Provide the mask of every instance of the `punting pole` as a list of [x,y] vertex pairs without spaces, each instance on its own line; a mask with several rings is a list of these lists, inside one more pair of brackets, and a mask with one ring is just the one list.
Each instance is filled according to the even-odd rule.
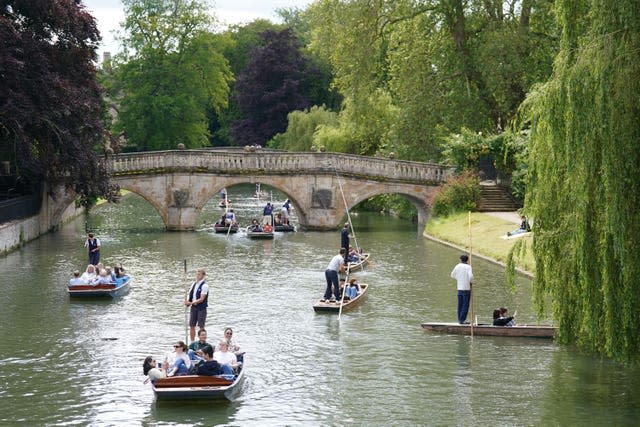
[[[474,335],[474,309],[473,298],[474,300],[473,284],[471,284],[470,289],[470,302],[471,320],[470,325],[471,335],[472,339]],[[471,227],[471,210],[468,213],[468,225],[469,247],[469,265],[472,266],[472,250]]]
[[[347,216],[351,231],[351,235],[353,236],[355,245],[356,245],[356,251],[360,252],[359,251],[359,246],[357,242],[356,234],[355,234],[353,226],[345,196],[344,195],[343,188],[341,184],[341,180],[337,170],[334,166],[334,169],[336,173],[338,183],[345,208]],[[344,248],[348,251],[350,249],[348,248]]]
[[[189,333],[188,316],[188,308],[185,304],[184,327],[185,325],[185,340],[184,342],[188,344]],[[183,261],[183,267],[185,282],[187,284],[185,288],[185,300],[188,290],[188,283],[186,279],[187,277],[187,261],[185,258]]]

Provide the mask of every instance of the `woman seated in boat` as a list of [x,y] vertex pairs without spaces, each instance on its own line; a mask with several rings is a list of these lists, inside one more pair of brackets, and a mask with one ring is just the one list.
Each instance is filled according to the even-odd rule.
[[274,224],[275,226],[279,226],[283,225],[282,222],[282,215],[281,213],[277,213],[274,218]]
[[263,230],[258,221],[255,217],[252,221],[250,227],[249,225],[249,230],[253,232],[262,232]]
[[507,316],[507,309],[503,307],[493,311],[493,326],[515,326],[515,315],[518,313],[514,313],[514,316],[510,317]]
[[86,285],[88,282],[82,279],[79,270],[75,270],[73,273],[73,277],[69,282],[69,286]]
[[347,286],[345,298],[353,299],[357,297],[360,293],[361,292],[361,288],[356,279],[352,278],[349,282],[349,285]]
[[263,228],[263,231],[266,233],[271,233],[273,231],[273,227],[269,224],[265,224]]
[[166,361],[161,365],[157,363],[155,359],[151,356],[147,356],[143,363],[143,371],[144,375],[148,377],[151,382],[154,383],[159,379],[167,376],[168,363]]
[[167,372],[167,376],[187,375],[191,366],[191,361],[187,353],[188,349],[185,343],[181,341],[177,341],[174,345],[174,351],[169,355],[167,359],[169,366]]
[[199,364],[196,370],[197,375],[215,376],[219,375],[230,376],[232,377],[227,379],[233,379],[234,373],[233,368],[228,364],[222,364],[213,358],[214,352],[212,346],[206,345],[201,350],[205,361]]
[[352,247],[354,246],[349,246],[349,251],[347,261],[350,263],[357,263],[361,261],[364,257],[357,251]]
[[232,352],[228,350],[228,346],[226,340],[222,340],[218,343],[217,348],[218,350],[214,352],[213,358],[222,365],[227,364],[235,370],[237,368],[238,364],[236,355]]
[[521,222],[519,228],[510,232],[507,233],[508,236],[511,236],[526,233],[531,231],[531,227],[525,215],[521,216]]
[[100,270],[100,274],[89,283],[94,286],[99,285],[112,284],[111,277],[107,272],[108,271],[104,268]]
[[90,263],[87,267],[85,272],[81,275],[81,279],[87,283],[87,284],[97,277],[95,270],[95,267],[91,264]]
[[224,329],[224,335],[218,342],[216,346],[215,351],[220,351],[219,343],[223,341],[227,343],[227,350],[235,354],[238,363],[242,363],[242,356],[243,352],[240,351],[240,347],[233,337],[233,332],[232,328],[228,327]]

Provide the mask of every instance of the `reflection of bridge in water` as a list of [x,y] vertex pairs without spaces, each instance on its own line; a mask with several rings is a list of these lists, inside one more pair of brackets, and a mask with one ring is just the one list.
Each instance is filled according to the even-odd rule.
[[300,226],[307,229],[333,229],[339,225],[346,213],[340,189],[341,184],[348,209],[371,197],[384,194],[402,194],[417,208],[419,224],[427,223],[429,208],[426,201],[436,188],[451,175],[452,169],[442,165],[332,153],[297,153],[263,150],[250,151],[229,150],[185,150],[121,154],[110,158],[112,182],[143,197],[157,209],[168,230],[193,230],[198,216],[208,200],[217,196],[222,188],[244,183],[261,183],[273,187],[286,194],[296,209]]

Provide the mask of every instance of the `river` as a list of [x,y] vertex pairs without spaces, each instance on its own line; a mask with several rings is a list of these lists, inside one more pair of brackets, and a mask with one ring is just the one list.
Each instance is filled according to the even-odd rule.
[[[93,426],[150,425],[326,426],[507,425],[637,425],[640,414],[640,370],[585,356],[547,340],[438,335],[421,330],[421,321],[455,321],[456,287],[449,275],[460,252],[422,238],[412,223],[373,213],[352,215],[358,245],[372,253],[373,264],[356,276],[371,287],[365,304],[340,316],[314,313],[311,305],[324,291],[324,269],[340,245],[339,231],[282,233],[271,241],[251,241],[243,235],[213,234],[211,226],[221,212],[214,199],[205,207],[196,232],[165,232],[159,215],[143,198],[131,194],[115,205],[106,205],[0,259],[2,302],[0,306],[0,425],[89,425]],[[229,325],[246,355],[246,382],[236,401],[216,404],[197,402],[156,402],[149,384],[143,384],[142,361],[147,354],[163,358],[176,340],[185,338],[184,292],[199,266],[205,268],[211,289],[207,327],[211,343]],[[133,277],[132,292],[115,301],[70,301],[65,286],[72,270],[86,266],[85,227],[91,228],[102,241],[102,262],[121,263]],[[518,277],[516,290],[508,288],[502,267],[474,258],[476,316],[486,322],[497,305],[518,311],[519,323],[535,323],[530,280]],[[231,187],[228,192],[242,225],[259,216],[264,202],[252,198],[252,186]],[[273,199],[279,208],[285,197],[275,192]]]

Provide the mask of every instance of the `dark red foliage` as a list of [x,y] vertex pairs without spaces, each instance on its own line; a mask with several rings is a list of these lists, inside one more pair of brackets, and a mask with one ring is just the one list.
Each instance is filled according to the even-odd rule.
[[35,188],[44,181],[52,188],[59,183],[75,189],[83,198],[107,194],[107,175],[94,149],[102,143],[104,131],[100,118],[101,108],[101,90],[96,81],[95,52],[100,38],[95,21],[78,0],[0,0],[0,157],[13,163],[21,180]]
[[286,130],[288,113],[297,110],[302,110],[311,106],[310,95],[312,82],[318,79],[319,71],[300,52],[299,43],[292,30],[287,29],[280,31],[268,30],[262,33],[263,43],[252,51],[248,64],[238,76],[234,91],[233,99],[245,118],[234,122],[232,126],[232,132],[237,145],[264,145],[275,135]]

